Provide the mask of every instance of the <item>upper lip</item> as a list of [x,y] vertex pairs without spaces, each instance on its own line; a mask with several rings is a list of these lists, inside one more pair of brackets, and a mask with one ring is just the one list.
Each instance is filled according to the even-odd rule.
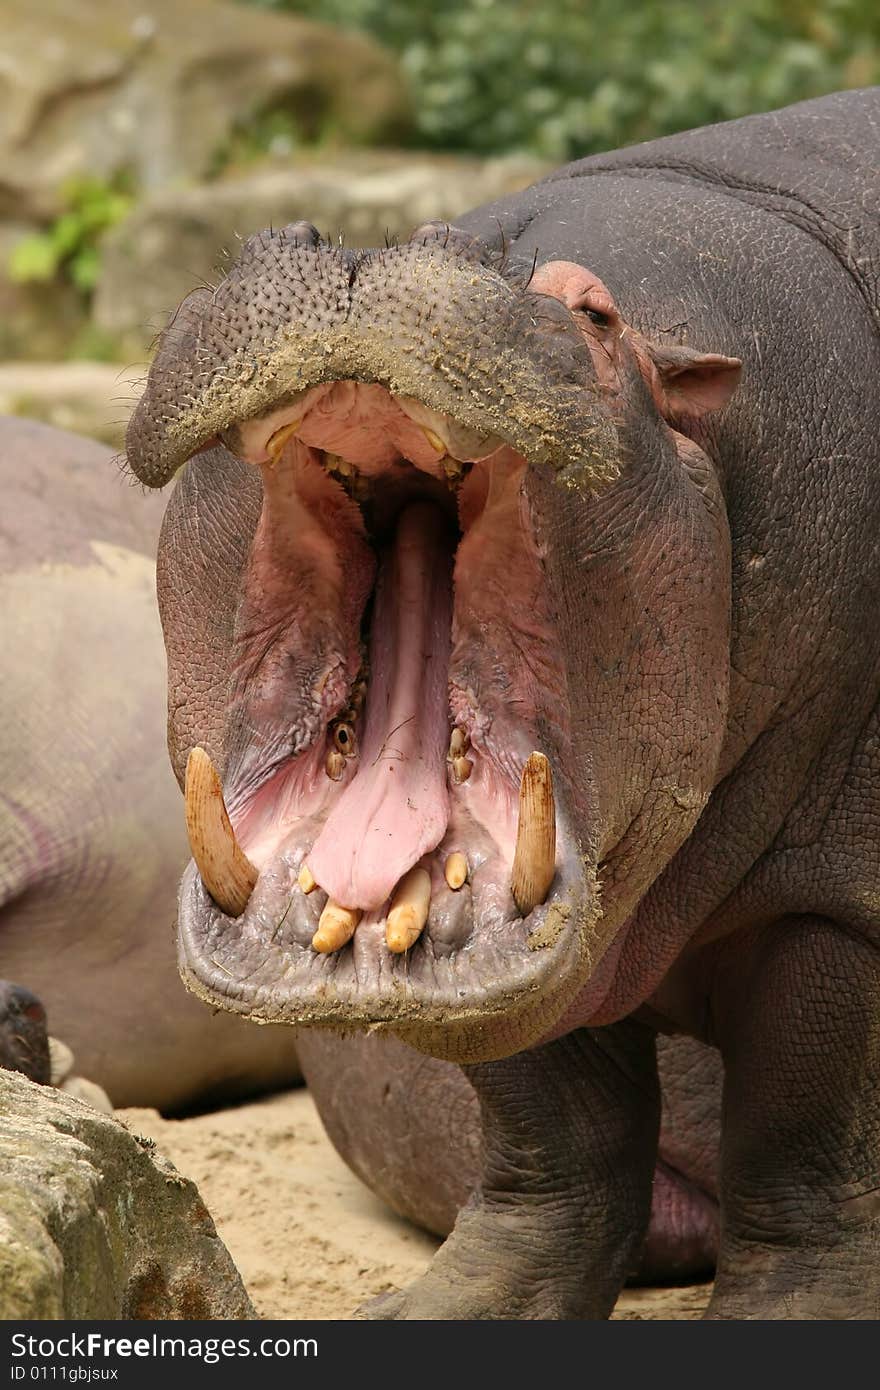
[[[384,383],[397,397],[456,420],[460,428],[497,435],[536,466],[551,466],[589,489],[617,476],[616,430],[604,411],[592,410],[593,375],[588,352],[570,314],[545,296],[527,294],[519,284],[440,245],[411,244],[358,260],[356,284],[349,284],[350,270],[331,247],[303,249],[285,242],[283,230],[250,267],[242,265],[214,291],[197,291],[184,302],[162,340],[127,435],[128,462],[142,482],[161,487],[189,456],[244,421],[266,416],[285,394],[289,399],[329,382],[348,379]],[[252,275],[255,301],[291,305],[284,321],[275,307],[261,326],[249,318],[230,332],[246,298],[248,272]],[[431,303],[430,316],[407,312],[420,280]],[[396,262],[410,298],[397,304],[388,292]],[[331,311],[333,278],[339,281],[338,301]],[[314,304],[309,299],[308,273],[315,275]],[[304,287],[295,297],[289,293],[290,282]]]

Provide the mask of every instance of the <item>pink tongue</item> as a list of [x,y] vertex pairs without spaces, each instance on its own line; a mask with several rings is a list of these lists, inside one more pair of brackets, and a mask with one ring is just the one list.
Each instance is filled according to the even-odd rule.
[[368,697],[357,773],[338,799],[307,859],[312,873],[331,898],[348,908],[375,909],[382,906],[404,873],[442,840],[450,814],[445,765],[449,737],[448,684],[452,606],[452,555],[443,517],[427,504],[411,504],[400,516],[392,547],[383,560],[376,588],[372,621]]

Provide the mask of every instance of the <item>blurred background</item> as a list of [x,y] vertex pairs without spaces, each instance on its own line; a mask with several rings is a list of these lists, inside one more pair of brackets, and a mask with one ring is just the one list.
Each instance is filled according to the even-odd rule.
[[454,217],[470,206],[524,186],[555,165],[586,154],[880,80],[880,6],[873,0],[714,0],[650,5],[640,0],[92,0],[2,0],[0,32],[0,411],[31,415],[118,443],[153,340],[180,298],[197,283],[215,283],[248,233],[302,217],[351,246],[378,244],[431,217]]

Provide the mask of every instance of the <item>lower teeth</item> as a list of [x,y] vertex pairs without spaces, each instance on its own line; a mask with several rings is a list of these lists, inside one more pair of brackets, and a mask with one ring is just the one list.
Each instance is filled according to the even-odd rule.
[[388,948],[394,953],[399,954],[409,949],[419,937],[427,921],[430,904],[431,878],[426,869],[416,866],[403,877],[394,893],[386,921],[385,935]]
[[321,953],[329,953],[337,951],[351,939],[362,915],[361,910],[344,908],[331,900],[325,906],[321,914],[317,931],[312,939],[312,948]]

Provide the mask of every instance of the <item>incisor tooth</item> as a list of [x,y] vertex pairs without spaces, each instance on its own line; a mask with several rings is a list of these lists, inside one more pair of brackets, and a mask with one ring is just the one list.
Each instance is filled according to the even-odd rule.
[[317,882],[307,864],[303,861],[298,874],[298,884],[302,892],[307,895],[311,893],[318,886]]
[[468,873],[467,857],[461,852],[456,851],[450,854],[445,861],[444,870],[445,878],[448,885],[452,890],[457,891],[463,886],[467,879]]
[[522,915],[526,916],[545,899],[555,873],[556,833],[554,796],[550,763],[543,754],[533,751],[524,766],[520,785],[518,831],[511,880],[513,897]]
[[318,929],[312,939],[312,948],[321,953],[328,953],[338,950],[351,939],[362,915],[360,909],[348,909],[330,899],[320,915]]
[[427,870],[417,866],[408,871],[400,881],[395,891],[386,921],[386,942],[390,951],[400,954],[409,949],[419,937],[427,920],[430,904],[431,879]]
[[206,888],[219,907],[230,916],[239,916],[245,910],[259,874],[238,844],[224,804],[220,779],[207,752],[202,747],[194,747],[189,754],[185,780],[185,804],[187,829],[191,851]]

